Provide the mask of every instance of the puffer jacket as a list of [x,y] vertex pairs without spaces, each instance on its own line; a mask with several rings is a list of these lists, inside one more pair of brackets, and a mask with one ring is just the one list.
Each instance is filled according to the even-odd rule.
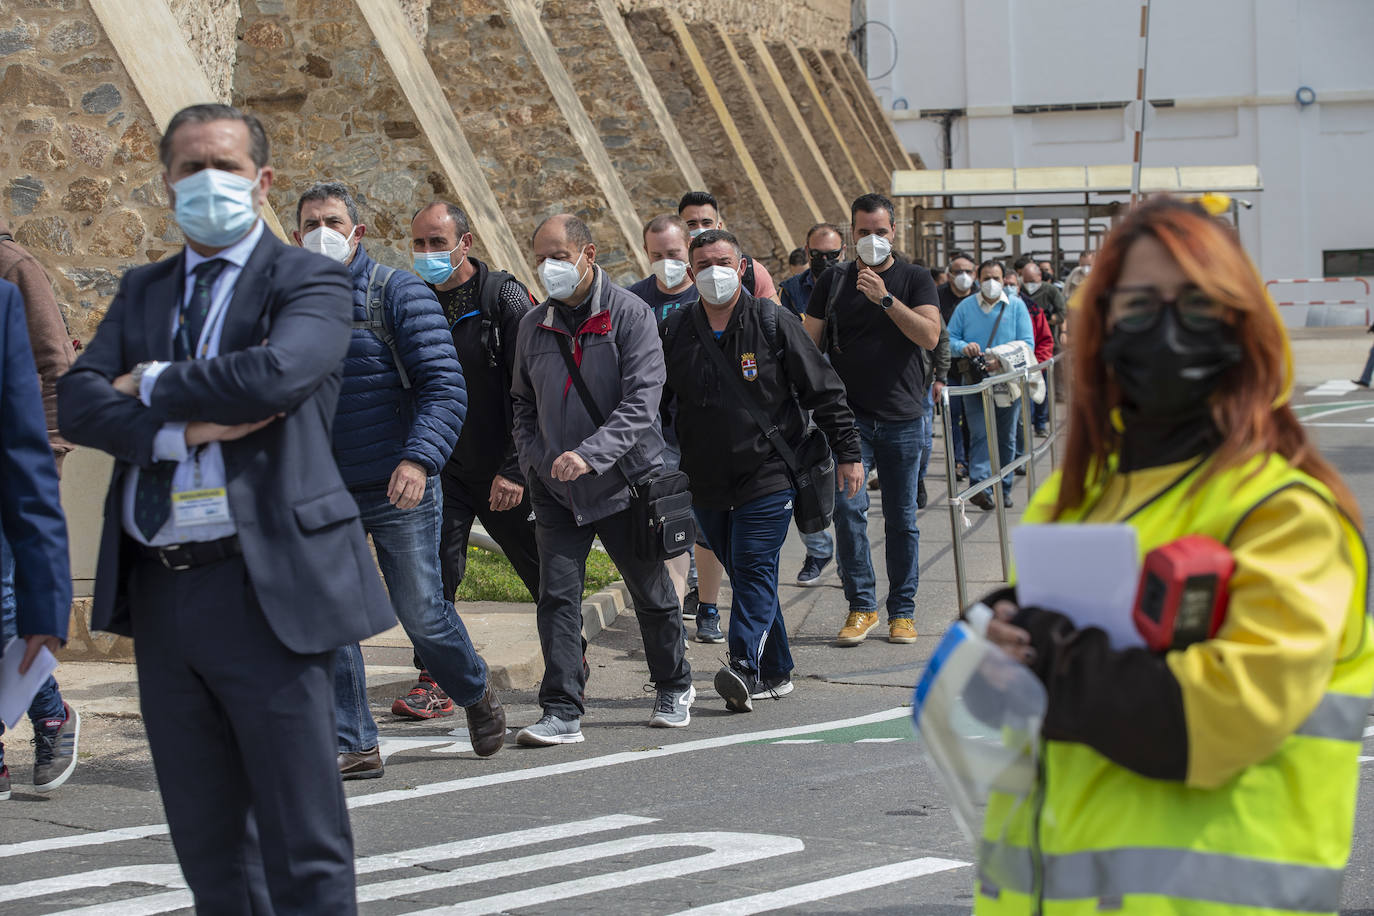
[[[664,444],[658,414],[665,377],[664,359],[654,315],[637,296],[614,284],[598,266],[591,294],[592,310],[575,335],[568,334],[554,309],[562,307],[549,300],[530,310],[521,321],[517,343],[516,372],[513,380],[514,436],[521,465],[528,480],[536,476],[546,490],[572,513],[579,524],[586,525],[629,507],[628,483],[662,469]],[[580,372],[606,422],[599,427],[587,411],[571,379],[558,342],[559,336],[570,340]],[[569,449],[576,452],[593,470],[572,482],[556,482],[551,475],[553,460]]]
[[[372,330],[354,328],[343,368],[343,380],[333,430],[333,452],[346,486],[354,488],[386,484],[401,460],[415,461],[433,476],[449,460],[466,414],[467,401],[462,373],[443,312],[433,293],[418,277],[404,270],[396,270],[386,287],[383,306],[412,388],[403,388],[391,351]],[[367,320],[367,285],[374,262],[360,244],[349,266],[354,286],[354,319]]]

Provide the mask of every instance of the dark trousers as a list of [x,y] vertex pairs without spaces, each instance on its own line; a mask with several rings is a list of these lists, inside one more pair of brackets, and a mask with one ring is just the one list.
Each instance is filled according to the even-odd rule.
[[479,520],[487,532],[498,544],[533,597],[538,596],[540,567],[533,523],[530,519],[531,507],[528,489],[522,502],[513,509],[499,512],[491,510],[489,498],[492,480],[471,480],[446,471],[441,474],[443,497],[443,519],[441,537],[441,563],[445,593],[451,601],[465,574],[468,542],[474,519]]
[[758,498],[729,510],[694,508],[702,532],[729,575],[732,592],[728,637],[729,656],[767,679],[788,674],[794,668],[778,593],[778,573],[780,554],[793,515],[793,491],[789,489]]
[[336,758],[332,652],[304,656],[288,650],[274,635],[256,599],[241,557],[179,572],[169,571],[155,561],[138,560],[130,574],[129,591],[142,713],[174,848],[200,914],[356,914],[352,834]]
[[540,591],[537,603],[537,623],[545,665],[538,698],[543,711],[565,719],[581,717],[584,712],[583,693],[585,685],[583,666],[582,607],[586,559],[598,536],[630,592],[643,643],[650,679],[658,689],[685,690],[691,683],[691,671],[685,656],[683,627],[676,593],[662,561],[644,561],[634,554],[629,509],[583,526],[536,480],[531,480],[529,490],[536,516],[536,534],[541,566]]

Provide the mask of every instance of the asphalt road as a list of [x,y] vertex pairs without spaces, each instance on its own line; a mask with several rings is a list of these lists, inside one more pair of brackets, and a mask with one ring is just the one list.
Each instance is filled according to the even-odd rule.
[[[690,728],[676,731],[646,729],[652,695],[643,693],[644,667],[632,618],[625,614],[593,643],[584,744],[548,749],[509,747],[488,761],[472,757],[456,719],[406,724],[376,709],[389,756],[384,779],[348,784],[357,849],[360,899],[368,913],[752,913],[757,912],[962,914],[971,909],[971,854],[912,735],[907,705],[918,672],[955,608],[949,515],[940,506],[939,454],[932,468],[932,508],[921,514],[923,575],[917,619],[923,637],[912,647],[875,640],[847,650],[830,645],[845,609],[835,576],[818,589],[783,588],[797,668],[797,690],[785,699],[761,701],[752,714],[728,714],[710,686],[724,648],[694,645],[690,653],[699,694]],[[168,913],[187,907],[137,720],[107,720],[87,726],[82,764],[70,785],[44,799],[17,789],[13,800],[0,804],[0,913]],[[1304,410],[1326,454],[1342,470],[1374,522],[1374,464],[1369,447],[1374,395],[1333,389],[1303,395]],[[1374,765],[1367,761],[1343,913],[1374,915]],[[993,516],[979,513],[969,537],[973,592],[998,576]],[[532,692],[505,696],[513,729],[538,718]],[[784,578],[794,575],[802,555],[794,534],[784,553]],[[881,556],[881,513],[875,508],[871,519],[876,555]],[[8,745],[11,764],[25,765],[17,734]]]

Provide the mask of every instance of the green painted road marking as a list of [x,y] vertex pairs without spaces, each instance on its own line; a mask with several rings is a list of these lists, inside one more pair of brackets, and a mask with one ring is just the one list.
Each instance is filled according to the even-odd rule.
[[888,743],[893,739],[901,741],[915,741],[915,736],[911,719],[905,716],[884,721],[817,732],[810,732],[800,738],[786,739],[771,739],[751,743],[762,744],[784,745],[824,743],[835,744],[851,744],[861,741],[877,744]]

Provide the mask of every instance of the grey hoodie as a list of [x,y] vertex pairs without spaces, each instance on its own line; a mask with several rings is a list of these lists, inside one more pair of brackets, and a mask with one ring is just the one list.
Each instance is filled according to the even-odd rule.
[[[639,298],[612,283],[600,268],[593,266],[596,276],[590,293],[591,311],[571,343],[584,380],[607,422],[599,428],[591,418],[571,380],[557,340],[570,338],[554,309],[564,307],[549,299],[529,311],[520,322],[512,387],[515,443],[521,467],[529,480],[537,477],[546,490],[571,511],[579,524],[586,525],[629,507],[628,485],[662,469],[664,444],[657,414],[666,372],[655,318]],[[555,481],[550,475],[554,459],[572,449],[591,466],[592,472],[570,483]]]

